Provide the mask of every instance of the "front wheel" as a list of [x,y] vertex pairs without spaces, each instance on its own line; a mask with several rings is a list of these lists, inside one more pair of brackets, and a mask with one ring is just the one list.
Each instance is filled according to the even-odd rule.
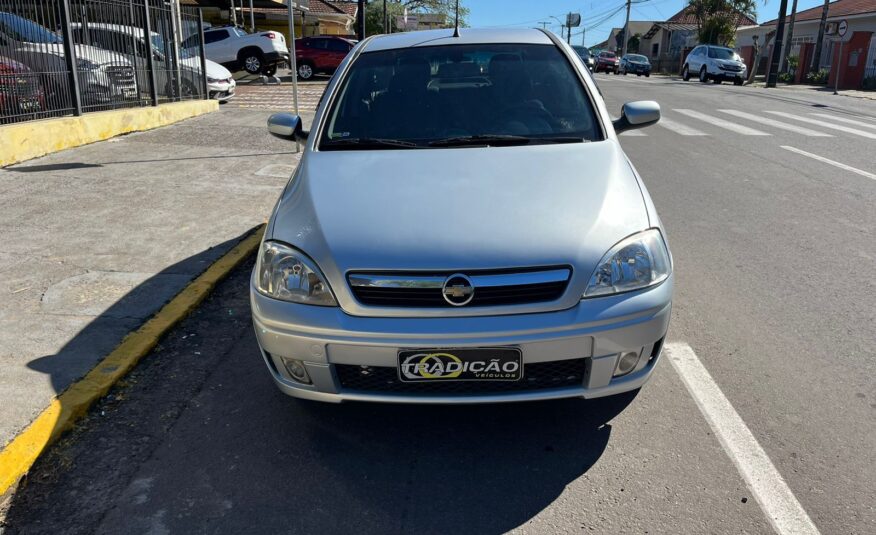
[[699,74],[699,81],[702,83],[706,83],[708,80],[708,75],[707,70],[705,66],[704,66],[700,69]]
[[734,80],[734,85],[736,86],[740,86],[743,84],[743,80],[740,78],[738,78]]
[[273,76],[276,74],[277,70],[277,66],[275,63],[274,65],[268,66],[265,67],[262,72],[265,76]]
[[650,77],[650,73],[645,73],[645,77]]
[[682,71],[682,79],[685,81],[689,81],[690,77],[689,67],[685,64]]
[[249,74],[257,75],[261,73],[263,69],[263,60],[260,54],[255,53],[251,53],[246,55],[243,59],[243,66],[245,71]]
[[314,74],[313,68],[310,64],[306,63],[298,64],[297,71],[298,77],[302,80],[308,80],[312,78]]

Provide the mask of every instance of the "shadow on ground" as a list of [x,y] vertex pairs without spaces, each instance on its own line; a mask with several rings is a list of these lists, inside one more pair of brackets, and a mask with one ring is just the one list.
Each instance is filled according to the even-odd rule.
[[239,268],[208,301],[161,344],[132,375],[86,418],[84,425],[37,464],[27,485],[20,490],[7,515],[7,533],[191,533],[501,533],[525,524],[559,497],[567,485],[588,472],[604,452],[612,434],[609,421],[628,406],[636,394],[591,401],[578,400],[482,406],[410,406],[355,404],[331,405],[298,401],[280,394],[272,383],[259,354],[249,318],[248,283],[250,265]]

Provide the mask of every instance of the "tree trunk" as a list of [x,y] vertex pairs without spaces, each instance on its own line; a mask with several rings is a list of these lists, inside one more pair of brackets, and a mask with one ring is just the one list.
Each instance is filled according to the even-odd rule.
[[824,0],[824,2],[817,39],[810,69],[811,73],[817,72],[819,68],[826,24],[826,20],[828,15],[830,0]]
[[793,0],[792,8],[787,37],[786,37],[782,60],[779,71],[783,72],[787,66],[787,61],[790,54],[790,50],[792,45],[792,41],[795,21],[797,6],[797,0]]

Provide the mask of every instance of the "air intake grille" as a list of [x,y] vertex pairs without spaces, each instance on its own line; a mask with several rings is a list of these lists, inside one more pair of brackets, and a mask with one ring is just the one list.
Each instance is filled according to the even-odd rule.
[[[560,298],[565,291],[572,271],[568,267],[536,271],[508,272],[473,272],[465,274],[471,281],[473,296],[469,302],[461,306],[474,307],[527,304],[553,301]],[[392,273],[388,274],[354,273],[349,276],[351,290],[356,299],[363,305],[388,307],[427,308],[454,307],[445,297],[444,292],[445,281],[456,273],[432,273],[428,274]]]
[[519,381],[476,381],[403,383],[398,379],[397,368],[336,364],[335,368],[342,388],[351,391],[382,393],[396,393],[434,395],[470,395],[539,390],[577,386],[582,385],[585,373],[586,358],[524,364],[524,377]]

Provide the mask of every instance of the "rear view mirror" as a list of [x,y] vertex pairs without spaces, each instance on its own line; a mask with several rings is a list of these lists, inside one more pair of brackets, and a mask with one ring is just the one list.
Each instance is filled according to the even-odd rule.
[[646,127],[658,122],[661,116],[660,107],[658,103],[654,101],[636,101],[624,104],[622,107],[621,117],[613,122],[614,130],[619,134],[625,131]]
[[296,115],[288,113],[278,113],[270,116],[268,120],[268,129],[269,133],[276,137],[287,140],[305,142],[308,137],[308,132],[303,130],[303,124],[301,118]]

